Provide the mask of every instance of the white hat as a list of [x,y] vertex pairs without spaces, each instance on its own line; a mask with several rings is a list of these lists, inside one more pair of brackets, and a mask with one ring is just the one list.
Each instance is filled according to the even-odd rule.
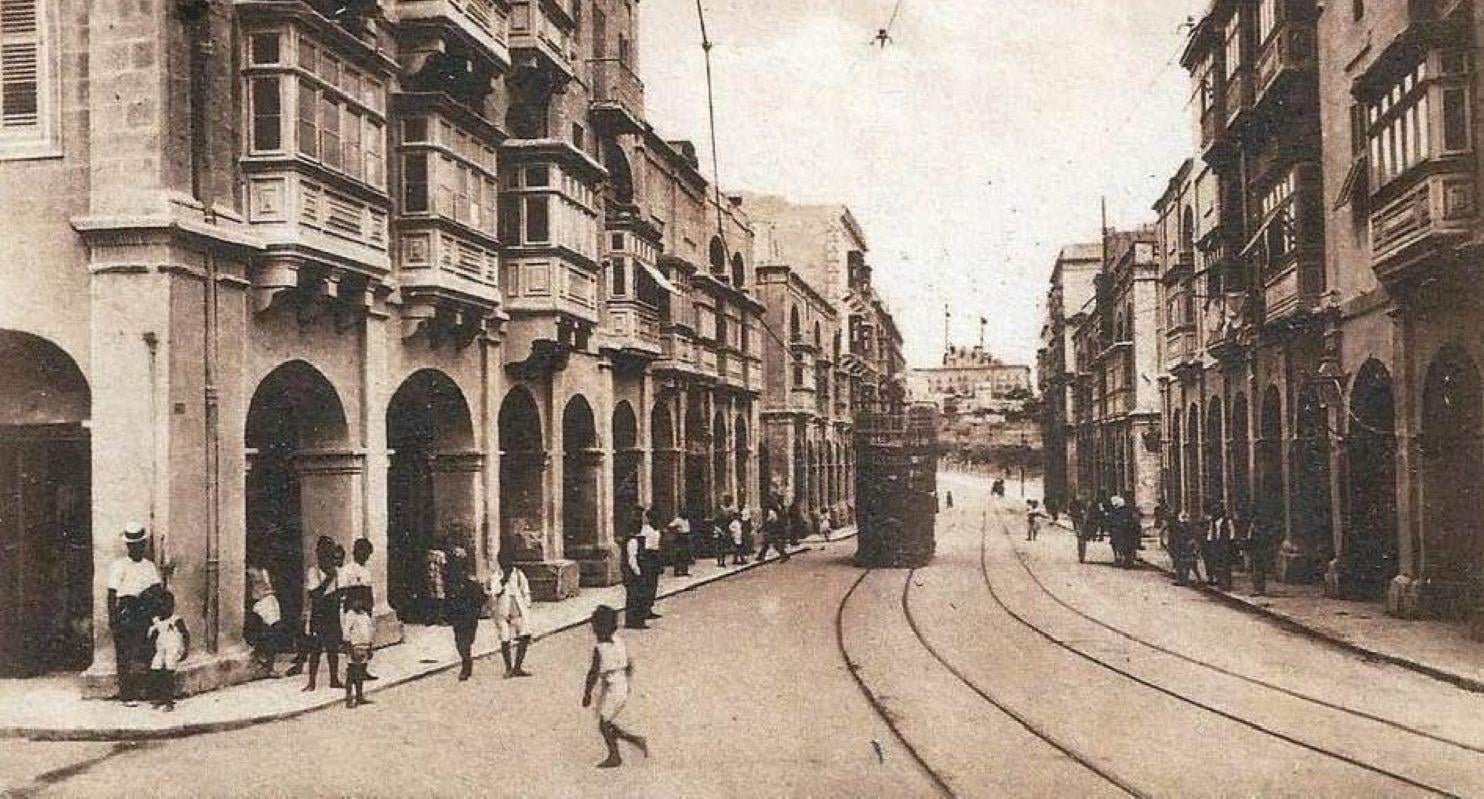
[[1111,498],[1110,502],[1113,507],[1118,507],[1120,508],[1124,506],[1125,502],[1121,496],[1116,495]]
[[141,543],[145,542],[149,536],[143,525],[137,522],[129,522],[123,529],[122,534],[126,544]]

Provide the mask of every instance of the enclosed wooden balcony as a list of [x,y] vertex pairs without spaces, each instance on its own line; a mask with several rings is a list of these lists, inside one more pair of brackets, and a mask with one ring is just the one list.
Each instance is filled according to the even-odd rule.
[[1252,108],[1254,95],[1252,74],[1249,67],[1241,66],[1226,81],[1224,104],[1227,129],[1239,126],[1244,114]]
[[477,48],[481,55],[507,67],[510,62],[509,38],[510,12],[507,0],[397,0],[396,11],[398,22],[407,27],[431,26],[443,28]]
[[1390,281],[1400,279],[1417,264],[1433,254],[1447,249],[1473,236],[1478,215],[1476,189],[1471,158],[1450,165],[1428,164],[1432,169],[1417,180],[1416,184],[1371,214],[1369,227],[1373,269],[1380,279]]
[[1313,23],[1294,20],[1281,21],[1257,54],[1255,71],[1255,91],[1254,106],[1259,107],[1282,96],[1294,80],[1307,75],[1312,78],[1316,64],[1316,44],[1315,27]]
[[512,0],[509,43],[512,56],[519,66],[534,68],[562,83],[575,77],[576,39],[576,22],[568,5],[569,0]]
[[608,132],[619,134],[636,133],[643,130],[644,120],[644,86],[638,76],[624,60],[619,58],[603,58],[593,60],[592,114],[595,125]]

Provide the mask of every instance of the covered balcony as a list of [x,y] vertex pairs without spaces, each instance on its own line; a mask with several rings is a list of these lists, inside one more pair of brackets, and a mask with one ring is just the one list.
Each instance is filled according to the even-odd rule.
[[1316,64],[1316,46],[1315,23],[1289,18],[1279,21],[1267,40],[1258,51],[1255,69],[1255,107],[1262,108],[1282,97],[1294,81],[1306,75],[1312,78]]
[[484,57],[507,69],[510,64],[509,36],[510,8],[508,0],[397,0],[395,5],[397,18],[404,30],[425,28],[438,29],[461,40]]
[[1391,281],[1402,278],[1414,265],[1471,237],[1474,231],[1478,214],[1475,179],[1471,159],[1464,159],[1449,165],[1433,162],[1415,184],[1370,215],[1369,229],[1373,268],[1380,279]]
[[1243,65],[1227,78],[1224,102],[1226,128],[1230,129],[1238,127],[1244,114],[1252,108],[1254,96],[1253,77],[1250,67]]
[[572,0],[513,0],[511,4],[510,29],[510,50],[518,68],[531,69],[544,75],[559,85],[575,77],[576,35],[577,22],[569,5]]
[[640,133],[644,126],[644,85],[625,59],[616,57],[593,59],[592,114],[594,124],[604,131],[617,134]]

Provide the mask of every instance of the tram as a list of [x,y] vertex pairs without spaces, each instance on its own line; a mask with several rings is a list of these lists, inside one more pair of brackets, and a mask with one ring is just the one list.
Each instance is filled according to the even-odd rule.
[[930,403],[914,403],[898,413],[867,414],[858,420],[856,451],[857,565],[873,568],[911,568],[926,565],[935,553],[935,527],[937,510],[938,410]]

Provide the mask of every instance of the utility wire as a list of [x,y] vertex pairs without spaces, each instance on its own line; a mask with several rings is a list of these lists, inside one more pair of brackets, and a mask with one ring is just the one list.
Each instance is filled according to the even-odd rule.
[[713,164],[713,180],[714,200],[716,207],[717,231],[723,246],[722,270],[726,268],[727,254],[728,250],[721,199],[717,129],[716,120],[714,82],[711,55],[713,44],[708,35],[702,0],[696,0],[696,5],[701,36],[701,44],[704,54],[711,153]]

